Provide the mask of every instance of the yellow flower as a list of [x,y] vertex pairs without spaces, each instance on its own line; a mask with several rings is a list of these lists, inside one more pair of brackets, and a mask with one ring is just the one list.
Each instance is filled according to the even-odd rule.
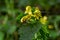
[[25,14],[32,14],[31,7],[32,6],[27,6],[26,9]]
[[40,11],[38,7],[36,7],[35,10],[35,12],[40,13]]
[[27,15],[21,18],[21,20],[22,24],[24,21],[25,23],[25,21],[30,19],[31,17],[31,15]]
[[46,24],[47,22],[47,16],[43,16],[45,17],[40,18],[40,22],[43,24]]
[[41,16],[41,13],[38,7],[36,7],[34,13],[34,17],[36,17],[36,19],[40,19],[38,18],[43,16]]
[[52,25],[48,25],[49,30],[50,29],[53,29],[55,27]]

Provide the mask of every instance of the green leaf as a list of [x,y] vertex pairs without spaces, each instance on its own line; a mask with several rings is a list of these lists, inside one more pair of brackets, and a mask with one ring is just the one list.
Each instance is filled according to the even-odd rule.
[[33,38],[35,33],[39,31],[38,30],[41,28],[41,24],[39,23],[35,23],[37,24],[31,25],[26,24],[28,25],[22,25],[22,28],[21,26],[19,31],[20,39],[18,40],[32,40],[32,38]]
[[11,34],[15,32],[16,30],[16,26],[14,25],[12,26],[10,26],[7,32],[7,33]]
[[55,38],[60,35],[55,31],[50,31],[50,35],[49,36],[53,38]]
[[4,40],[4,33],[2,32],[0,32],[0,40]]

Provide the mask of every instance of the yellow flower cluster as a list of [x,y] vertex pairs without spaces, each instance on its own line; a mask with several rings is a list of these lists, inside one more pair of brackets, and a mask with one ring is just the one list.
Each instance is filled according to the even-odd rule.
[[43,16],[41,16],[41,13],[38,7],[36,7],[34,12],[34,16],[36,19],[40,19],[38,18]]
[[21,18],[21,22],[23,22],[27,20],[31,19],[32,16],[36,18],[34,19],[39,19],[40,16],[41,18],[41,12],[40,12],[38,7],[35,8],[34,14],[32,14],[32,11],[31,6],[27,6],[26,9],[25,14],[27,14],[27,15]]
[[47,16],[43,16],[45,17],[40,18],[40,22],[43,24],[46,24],[47,22]]
[[42,17],[41,14],[41,13],[38,7],[36,7],[34,12],[32,14],[32,10],[31,6],[27,6],[26,9],[25,14],[27,14],[27,15],[22,17],[21,20],[21,22],[23,22],[27,20],[30,20],[32,16],[33,18],[34,16],[35,20],[39,20],[40,18],[40,22],[43,24],[45,24],[47,21],[47,17],[46,16]]
[[21,22],[25,22],[25,21],[30,19],[32,15],[31,6],[27,6],[26,9],[25,14],[27,14],[27,15],[21,18]]

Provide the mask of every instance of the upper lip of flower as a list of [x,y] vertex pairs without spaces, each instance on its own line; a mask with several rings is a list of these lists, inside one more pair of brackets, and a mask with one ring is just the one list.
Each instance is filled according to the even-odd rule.
[[28,14],[32,14],[31,7],[32,6],[27,6],[26,8],[25,15],[27,13]]

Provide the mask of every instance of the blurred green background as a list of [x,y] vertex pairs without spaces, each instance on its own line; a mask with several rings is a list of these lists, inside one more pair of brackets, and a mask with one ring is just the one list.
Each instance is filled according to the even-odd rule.
[[[47,26],[48,26],[48,30],[49,30],[49,37],[48,37],[48,40],[60,40],[60,0],[0,0],[0,40],[20,40],[20,33],[19,32],[22,32],[23,30],[20,30],[20,27],[22,24],[19,23],[19,22],[17,22],[16,18],[17,18],[17,16],[19,16],[20,15],[20,19],[22,16],[21,15],[23,15],[23,13],[25,11],[25,8],[26,6],[30,5],[31,7],[36,7],[36,6],[39,7],[40,10],[42,14],[43,17],[45,15],[48,16],[48,25]],[[29,28],[25,28],[26,30],[28,30]],[[28,34],[25,33],[23,35],[25,34],[25,35],[28,35]],[[22,27],[21,29],[24,29],[24,27]],[[24,31],[24,32],[27,32],[27,31]],[[27,40],[29,39],[27,38]],[[25,39],[22,39],[25,40]],[[23,25],[24,26],[24,25]],[[31,34],[32,34],[32,33]],[[30,35],[29,35],[30,36]],[[24,37],[23,38],[24,38]],[[31,39],[30,39],[31,40]]]

